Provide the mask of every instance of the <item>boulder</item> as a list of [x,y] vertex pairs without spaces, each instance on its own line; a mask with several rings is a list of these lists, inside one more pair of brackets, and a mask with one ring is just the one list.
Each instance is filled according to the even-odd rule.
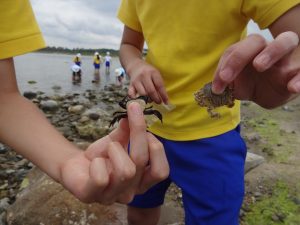
[[[116,203],[109,206],[105,206],[97,203],[89,204],[85,204],[79,201],[59,184],[54,181],[38,169],[34,168],[29,174],[26,179],[28,179],[27,186],[19,193],[15,202],[7,210],[7,225],[126,225],[127,223],[126,205]],[[167,200],[165,204],[162,208],[162,215],[158,225],[178,225],[182,224],[183,217],[183,209],[174,205],[174,203]]]

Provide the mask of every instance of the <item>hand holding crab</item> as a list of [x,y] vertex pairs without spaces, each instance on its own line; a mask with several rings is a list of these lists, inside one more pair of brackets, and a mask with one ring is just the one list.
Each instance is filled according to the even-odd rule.
[[234,105],[233,88],[231,87],[227,87],[222,94],[214,94],[212,91],[212,82],[208,83],[202,88],[194,94],[196,102],[197,102],[199,106],[203,107],[207,107],[208,112],[212,118],[219,118],[220,114],[214,111],[213,110],[218,107],[223,106],[233,107]]
[[[169,173],[169,168],[163,146],[155,136],[146,131],[146,126],[145,121],[141,107],[136,103],[132,103],[128,105],[128,118],[121,121],[119,126],[108,135],[91,144],[86,151],[79,151],[75,154],[70,156],[68,160],[64,161],[61,171],[61,183],[80,200],[87,203],[98,202],[104,204],[110,204],[114,202],[126,203],[130,202],[135,194],[140,194],[144,192],[153,185],[165,179]],[[128,144],[130,140],[130,154],[128,154]]]
[[127,112],[127,105],[131,102],[137,102],[142,106],[144,115],[152,115],[156,116],[162,123],[162,115],[158,110],[152,109],[152,106],[147,107],[148,102],[149,104],[150,98],[147,96],[140,96],[136,98],[131,98],[128,96],[124,97],[120,103],[119,101],[119,106],[121,107],[122,111],[118,111],[113,114],[114,117],[109,126],[113,126],[115,122],[119,122],[122,118],[126,118],[128,117]]

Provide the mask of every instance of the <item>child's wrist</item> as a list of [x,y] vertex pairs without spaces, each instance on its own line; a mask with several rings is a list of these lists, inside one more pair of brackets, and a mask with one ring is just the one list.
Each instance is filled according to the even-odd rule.
[[143,59],[138,58],[134,60],[132,60],[125,68],[126,72],[130,77],[130,75],[134,69],[135,70],[138,66],[138,65],[144,62]]

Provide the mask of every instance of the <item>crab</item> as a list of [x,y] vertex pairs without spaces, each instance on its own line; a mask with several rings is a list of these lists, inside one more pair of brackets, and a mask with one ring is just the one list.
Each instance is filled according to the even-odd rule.
[[157,117],[161,122],[162,124],[162,115],[158,110],[152,109],[152,106],[147,107],[145,106],[149,103],[150,99],[148,96],[140,96],[136,98],[130,98],[129,96],[125,96],[119,103],[119,105],[122,109],[122,111],[115,111],[113,115],[114,117],[110,123],[109,127],[113,126],[116,122],[118,122],[123,118],[127,118],[127,104],[132,101],[137,101],[144,109],[143,111],[144,115],[153,115]]
[[195,99],[199,106],[203,107],[207,107],[207,111],[209,114],[211,118],[220,118],[220,114],[214,111],[215,108],[223,106],[226,106],[230,108],[234,106],[234,104],[233,87],[226,87],[226,88],[222,94],[214,94],[212,91],[212,82],[205,84],[204,87],[199,90],[195,93],[194,92]]

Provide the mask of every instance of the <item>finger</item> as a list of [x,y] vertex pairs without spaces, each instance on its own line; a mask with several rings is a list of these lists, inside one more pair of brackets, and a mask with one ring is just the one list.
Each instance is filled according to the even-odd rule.
[[119,126],[109,134],[91,144],[84,153],[86,157],[90,160],[91,160],[97,157],[106,157],[107,155],[107,150],[108,146],[112,141],[117,142],[119,142],[126,150],[129,142],[129,129],[128,120],[123,118],[120,122]]
[[297,47],[299,42],[299,39],[297,34],[293,32],[286,32],[279,34],[275,39],[275,40],[268,44],[268,46],[261,52],[257,55],[253,61],[253,65],[256,69],[257,71],[262,72],[268,69],[283,57],[289,53]]
[[259,52],[261,52],[266,45],[266,41],[262,36],[255,34],[249,36],[237,44],[235,46],[229,54],[223,60],[223,62],[220,68],[215,75],[213,83],[213,92],[217,94],[221,94],[225,89],[236,77],[254,58]]
[[131,188],[133,189],[127,189],[126,192],[120,194],[116,200],[118,202],[122,204],[126,204],[130,203],[133,199],[135,195],[135,189]]
[[152,76],[152,80],[154,84],[156,89],[159,94],[160,97],[165,104],[168,104],[168,96],[162,79],[160,74],[157,76]]
[[93,198],[102,194],[102,191],[108,186],[109,182],[109,169],[107,168],[105,159],[101,158],[96,158],[94,159],[93,159],[90,166],[90,170],[89,172],[90,178],[87,183],[85,188],[86,193],[87,193]]
[[118,127],[109,134],[110,141],[122,143],[120,144],[124,147],[128,145],[129,139],[129,130],[130,132],[129,128],[128,119],[126,118],[123,119],[122,118],[118,126]]
[[138,97],[137,96],[137,92],[134,86],[132,85],[130,85],[128,89],[128,93],[129,97],[134,98]]
[[147,76],[143,81],[143,86],[146,87],[146,91],[148,96],[156,103],[159,104],[161,103],[161,99],[157,92],[156,88],[155,87],[151,78],[151,76]]
[[290,92],[295,93],[300,93],[300,72],[298,72],[297,75],[292,78],[288,83],[287,87]]
[[139,189],[139,193],[142,193],[149,189],[149,188],[155,184],[164,180],[169,176],[169,170],[170,172],[169,166],[166,155],[164,149],[163,144],[150,133],[147,133],[147,137],[149,146],[150,158],[150,165],[145,172],[141,183],[140,184]]
[[141,106],[136,102],[131,102],[127,107],[128,118],[130,130],[130,155],[134,163],[136,164],[137,168],[143,168],[148,163],[149,157],[147,141],[146,130],[146,125],[145,120]]
[[69,174],[76,173],[76,178],[73,177],[72,180],[66,181],[64,182],[68,183],[68,188],[77,198],[83,202],[88,203],[95,202],[97,197],[105,188],[109,182],[109,172],[107,169],[105,159],[101,158],[97,158],[90,162],[84,166],[80,168],[80,163],[77,167],[75,166],[66,177],[68,180]]
[[112,142],[109,146],[108,156],[111,167],[110,183],[103,193],[102,197],[102,201],[107,203],[114,202],[118,197],[122,192],[123,194],[130,184],[131,186],[131,182],[134,178],[136,173],[136,167],[122,147],[118,142]]
[[143,84],[143,83],[140,82],[135,85],[137,93],[137,96],[143,95],[141,96],[146,96],[147,94],[146,90]]

